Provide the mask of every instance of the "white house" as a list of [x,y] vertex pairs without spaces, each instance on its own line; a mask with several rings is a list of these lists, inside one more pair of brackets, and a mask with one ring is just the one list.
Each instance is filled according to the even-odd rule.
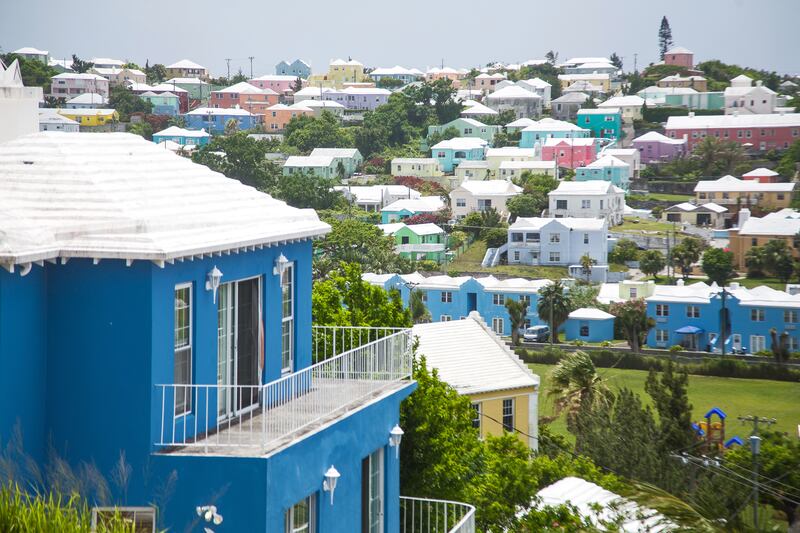
[[549,108],[551,100],[551,84],[537,77],[531,79],[518,81],[517,85],[535,93],[542,97],[542,105]]
[[488,95],[485,99],[488,107],[498,112],[508,110],[512,110],[515,114],[517,118],[534,118],[541,115],[543,99],[540,95],[516,85],[501,88]]
[[622,161],[630,166],[629,176],[629,180],[638,179],[640,175],[641,165],[641,152],[636,148],[605,148],[601,153],[600,157],[607,156],[605,155],[612,156]]
[[457,183],[458,183],[468,180],[484,180],[489,178],[489,163],[483,159],[479,161],[463,161],[455,168],[454,173]]
[[510,132],[515,131],[519,131],[523,130],[529,126],[533,125],[537,123],[537,121],[530,118],[524,117],[515,120],[512,122],[505,125],[506,131]]
[[486,151],[485,159],[488,163],[490,175],[496,176],[501,163],[505,161],[535,161],[540,159],[536,149],[532,148],[506,147],[491,148]]
[[461,103],[466,107],[461,113],[461,117],[468,117],[480,119],[484,118],[488,116],[499,115],[498,111],[491,108],[474,100],[466,100]]
[[548,193],[549,201],[548,214],[556,218],[593,218],[604,219],[610,227],[622,223],[625,206],[625,194],[623,190],[607,181],[568,182],[559,182],[558,188]]
[[38,114],[39,102],[43,100],[43,93],[41,88],[35,87],[24,87],[18,60],[14,60],[6,69],[0,60],[0,118],[0,142],[4,142],[26,134],[34,133],[39,131],[39,122],[37,118]]
[[102,95],[97,93],[85,93],[66,100],[66,109],[95,109],[107,107],[108,99]]
[[420,192],[403,185],[371,185],[369,186],[335,186],[334,189],[341,192],[348,201],[352,201],[354,205],[369,212],[378,212],[385,206],[402,199],[417,199],[421,197]]
[[761,80],[757,80],[755,86],[753,86],[753,80],[743,74],[736,77],[731,80],[731,86],[726,88],[724,92],[725,108],[725,114],[769,114],[774,113],[776,105],[777,93],[768,88],[763,85]]
[[640,120],[643,118],[642,109],[645,101],[642,97],[635,95],[629,95],[625,96],[615,96],[597,105],[599,109],[620,109],[623,122],[631,123],[635,120]]
[[391,174],[394,176],[410,176],[424,179],[439,178],[445,174],[441,171],[437,158],[396,158],[391,160]]
[[456,219],[461,219],[473,211],[482,211],[493,208],[499,213],[506,214],[508,210],[506,206],[508,199],[521,193],[522,188],[506,180],[489,180],[485,181],[466,181],[450,192],[451,206],[452,213]]
[[520,177],[522,173],[527,171],[535,175],[546,175],[558,178],[558,167],[556,161],[543,161],[528,160],[524,161],[501,161],[497,174],[499,178],[512,181]]
[[39,131],[52,131],[75,132],[79,132],[79,128],[80,126],[78,122],[51,111],[55,110],[44,110],[39,112]]
[[607,264],[608,243],[608,225],[605,219],[585,218],[525,218],[519,217],[508,229],[508,264],[566,266],[579,264],[581,256],[588,254],[597,261],[597,266],[601,267]]

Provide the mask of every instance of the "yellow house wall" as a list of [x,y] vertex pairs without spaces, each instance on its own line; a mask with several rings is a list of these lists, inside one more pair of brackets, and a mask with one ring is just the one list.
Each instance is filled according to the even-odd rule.
[[[471,403],[481,403],[481,419],[480,436],[484,439],[487,435],[498,436],[503,435],[502,420],[502,404],[504,399],[514,398],[514,427],[519,429],[530,435],[536,434],[537,428],[531,428],[529,422],[529,396],[537,392],[535,387],[529,387],[520,389],[501,391],[495,391],[484,393],[468,395]],[[530,444],[529,437],[520,433],[516,434],[526,446]]]

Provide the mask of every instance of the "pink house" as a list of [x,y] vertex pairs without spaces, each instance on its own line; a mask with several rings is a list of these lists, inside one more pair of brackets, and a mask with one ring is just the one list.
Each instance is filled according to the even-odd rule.
[[210,108],[233,108],[238,107],[247,111],[253,114],[265,115],[268,108],[278,103],[279,96],[275,91],[268,89],[261,89],[246,82],[241,82],[232,86],[216,91],[211,92]]
[[288,123],[294,118],[301,116],[313,116],[315,112],[311,108],[303,106],[301,102],[290,106],[283,104],[277,104],[267,109],[263,122],[264,128],[267,132],[271,133],[283,131]]
[[697,143],[707,136],[712,136],[722,140],[738,142],[747,148],[762,151],[774,149],[780,150],[788,148],[793,142],[800,140],[800,113],[752,114],[744,115],[738,114],[697,116],[690,112],[688,116],[669,116],[665,129],[667,136],[672,139],[687,139],[687,148],[690,152]]
[[673,139],[657,132],[651,131],[633,140],[632,144],[635,149],[639,150],[641,162],[646,164],[650,163],[670,161],[686,154],[687,142],[684,138],[677,139]]
[[667,65],[680,66],[689,69],[693,68],[693,52],[683,47],[673,47],[665,53],[664,62]]
[[250,84],[261,89],[269,89],[280,95],[285,95],[293,92],[293,88],[297,82],[297,77],[286,75],[266,75],[249,80]]
[[547,138],[542,149],[542,161],[556,161],[559,167],[564,167],[573,169],[585,166],[595,161],[597,149],[594,138]]

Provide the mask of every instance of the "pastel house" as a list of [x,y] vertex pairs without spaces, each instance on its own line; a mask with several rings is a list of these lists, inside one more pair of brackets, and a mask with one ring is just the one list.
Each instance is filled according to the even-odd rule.
[[[292,93],[297,83],[297,76],[287,75],[279,75],[266,75],[255,78],[249,80],[249,83],[254,86],[261,89],[269,89],[280,95],[286,95]],[[302,87],[302,81],[305,77],[301,76],[301,89]]]
[[375,87],[347,87],[324,92],[322,96],[322,100],[330,100],[340,104],[345,108],[349,110],[360,111],[373,110],[378,107],[387,103],[391,92],[386,89]]
[[517,118],[535,118],[541,115],[543,100],[542,96],[517,85],[512,85],[498,89],[486,96],[486,105],[490,108],[498,112],[509,110],[513,111]]
[[700,205],[696,205],[688,202],[684,202],[679,204],[671,206],[663,210],[661,219],[666,222],[676,222],[682,224],[688,224],[696,226],[707,226],[715,228],[723,228],[725,224],[725,215],[729,210],[725,207],[721,206],[712,202]]
[[108,99],[109,93],[109,80],[96,74],[85,73],[64,72],[51,77],[51,91],[50,95],[57,98],[67,98],[67,99],[87,93],[96,93]]
[[461,219],[470,213],[476,211],[484,211],[493,209],[502,215],[507,214],[507,209],[506,205],[509,199],[521,193],[522,188],[506,180],[488,180],[484,181],[465,181],[450,192],[451,210],[456,219]]
[[210,142],[211,136],[204,129],[196,130],[190,130],[174,126],[172,126],[153,134],[153,142],[157,144],[167,141],[171,141],[183,146],[204,146]]
[[289,122],[294,118],[305,116],[314,116],[314,110],[309,107],[304,106],[300,104],[295,104],[291,106],[280,103],[267,108],[264,118],[264,127],[270,132],[279,132],[284,130]]
[[396,158],[391,160],[391,172],[392,176],[411,176],[426,179],[437,179],[443,176],[438,160],[434,158]]
[[595,343],[605,341],[610,341],[614,339],[614,324],[615,316],[595,308],[580,308],[570,313],[564,327],[566,341],[574,341],[576,340]]
[[187,91],[190,99],[201,100],[207,100],[210,96],[211,86],[200,78],[194,77],[176,77],[167,80],[163,85],[181,88]]
[[166,92],[156,93],[152,91],[147,91],[138,95],[143,100],[149,102],[152,106],[152,114],[156,115],[175,116],[180,113],[180,100],[179,96],[171,92]]
[[497,111],[489,107],[474,100],[469,99],[461,102],[464,108],[461,112],[462,117],[472,118],[480,120],[499,115]]
[[564,218],[518,217],[508,230],[508,240],[507,251],[509,264],[545,265],[562,265],[566,266],[579,264],[582,256],[587,253],[596,260],[599,267],[607,264],[608,241],[608,225],[605,219],[577,218]]
[[424,260],[430,260],[441,263],[445,258],[445,253],[447,246],[447,236],[444,230],[435,224],[431,223],[407,225],[400,222],[381,225],[379,227],[383,230],[385,235],[391,236],[395,241],[395,251],[399,255],[415,261]]
[[311,74],[311,66],[305,61],[300,59],[296,59],[290,63],[284,60],[280,61],[275,68],[275,75],[290,77],[294,79],[298,78],[307,79]]
[[621,138],[622,132],[622,115],[619,108],[599,108],[595,109],[582,109],[577,112],[576,116],[577,124],[581,127],[591,130],[593,136],[599,138],[617,139]]
[[439,212],[446,207],[443,199],[437,196],[429,196],[417,198],[400,199],[384,206],[381,210],[382,225],[403,220],[418,214],[431,214]]
[[687,139],[687,151],[692,150],[697,143],[707,136],[711,136],[745,145],[751,150],[766,151],[772,149],[786,149],[800,137],[800,113],[745,114],[741,113],[721,115],[696,115],[691,111],[688,116],[670,116],[665,127],[665,134],[672,139]]
[[278,103],[279,94],[270,89],[262,89],[252,85],[247,82],[241,82],[234,85],[218,90],[211,92],[210,107],[219,108],[239,108],[244,109],[254,114],[265,115],[268,108]]
[[689,69],[693,69],[693,52],[683,47],[677,46],[667,50],[664,56],[664,64],[683,67]]
[[207,81],[210,76],[207,68],[192,61],[187,59],[181,60],[166,66],[166,74],[168,78],[198,78],[201,80]]
[[489,178],[489,165],[487,161],[483,160],[478,160],[474,161],[463,161],[454,169],[454,180],[456,184],[466,180],[483,180]]
[[542,145],[547,138],[586,138],[591,136],[591,131],[568,122],[549,118],[544,118],[524,128],[521,132],[519,144],[519,148],[532,148],[538,145]]
[[576,168],[574,180],[578,182],[597,180],[604,180],[626,191],[628,190],[630,182],[630,165],[619,159],[613,156],[608,155],[594,161],[583,167]]
[[107,107],[108,99],[100,94],[94,93],[85,93],[67,100],[65,108],[70,109],[94,109]]
[[555,161],[541,161],[531,160],[529,161],[502,161],[496,173],[497,178],[512,181],[521,178],[522,174],[526,172],[535,175],[547,175],[553,177],[558,178],[558,167]]
[[107,126],[115,123],[119,121],[119,116],[116,110],[112,109],[98,109],[93,108],[89,109],[58,109],[58,113],[63,116],[75,121],[79,123],[81,127],[88,128],[94,128]]
[[646,164],[650,163],[665,162],[671,161],[685,155],[687,151],[687,141],[683,138],[678,139],[669,137],[657,132],[648,132],[634,139],[632,143],[633,147],[639,150],[641,161]]
[[618,109],[621,114],[622,121],[628,124],[632,124],[634,120],[641,120],[643,117],[643,107],[646,101],[638,95],[629,95],[625,96],[615,96],[597,105],[599,109],[615,110]]
[[459,165],[462,161],[476,161],[485,159],[486,148],[487,142],[483,139],[472,137],[458,137],[442,141],[431,147],[432,157],[438,160],[442,172],[451,173],[455,167]]
[[541,159],[544,161],[555,161],[559,167],[575,169],[579,167],[585,166],[595,161],[597,154],[596,143],[596,139],[592,138],[547,138],[545,141],[541,151]]
[[79,132],[80,127],[78,122],[54,112],[43,111],[39,113],[39,131],[54,131]]
[[571,181],[561,181],[556,189],[548,193],[548,215],[557,218],[590,218],[605,219],[609,226],[622,224],[625,207],[625,191],[607,181],[598,180],[585,182]]
[[330,156],[289,156],[282,166],[282,172],[284,176],[295,174],[310,174],[322,178],[330,179],[338,177],[338,164],[334,157]]
[[424,77],[424,73],[416,69],[410,69],[397,65],[393,67],[382,67],[376,68],[369,73],[369,77],[377,83],[385,79],[389,79],[396,80],[405,84],[410,83]]
[[225,132],[226,125],[232,120],[236,123],[237,131],[253,129],[262,123],[262,117],[240,108],[229,108],[231,109],[201,107],[189,112],[184,115],[188,129],[206,129],[209,133],[216,134],[221,134]]
[[491,176],[497,176],[500,166],[504,162],[535,161],[539,160],[537,149],[531,148],[523,148],[511,146],[496,148],[489,148],[486,152],[486,161],[488,162],[489,170]]
[[385,206],[402,199],[416,199],[422,197],[419,192],[406,186],[400,185],[370,185],[364,186],[342,185],[340,186],[334,186],[334,189],[341,192],[346,199],[358,207],[368,212],[378,212]]
[[561,96],[551,101],[551,115],[555,120],[576,121],[577,113],[589,98],[589,95],[578,91],[573,92],[566,92]]
[[432,125],[428,127],[428,137],[435,134],[442,135],[446,131],[451,128],[458,130],[458,137],[473,137],[483,139],[489,144],[493,143],[495,135],[502,130],[502,127],[497,125],[487,125],[475,119],[469,118],[458,118],[445,124],[439,125]]
[[332,157],[337,168],[337,173],[340,164],[343,170],[344,177],[352,176],[363,163],[363,157],[357,148],[314,148],[310,154],[311,157]]

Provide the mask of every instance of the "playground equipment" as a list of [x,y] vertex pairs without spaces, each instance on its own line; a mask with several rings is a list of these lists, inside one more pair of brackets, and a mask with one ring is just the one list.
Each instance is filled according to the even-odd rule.
[[[692,427],[698,438],[703,440],[706,452],[715,452],[722,453],[727,449],[735,445],[743,445],[743,442],[737,435],[725,441],[725,421],[727,417],[726,413],[717,407],[713,407],[704,416],[705,421],[693,423]],[[718,420],[714,421],[715,416]]]

